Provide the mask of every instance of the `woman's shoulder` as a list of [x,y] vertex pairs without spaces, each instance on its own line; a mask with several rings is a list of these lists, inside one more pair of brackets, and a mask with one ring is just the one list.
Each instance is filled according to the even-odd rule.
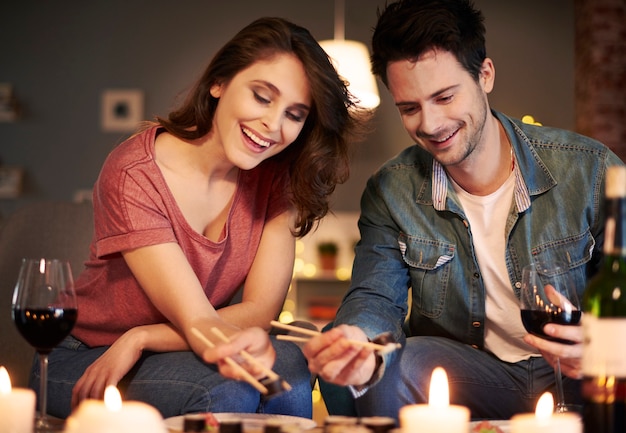
[[110,152],[105,161],[102,168],[102,173],[106,173],[115,172],[113,173],[125,172],[139,165],[154,162],[154,144],[156,127],[145,130],[130,137],[118,145]]

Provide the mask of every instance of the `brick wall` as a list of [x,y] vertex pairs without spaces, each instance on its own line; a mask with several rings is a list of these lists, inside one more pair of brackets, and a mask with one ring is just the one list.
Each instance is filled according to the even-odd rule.
[[574,0],[575,10],[575,93],[576,128],[578,132],[602,141],[610,148],[626,162],[626,0]]

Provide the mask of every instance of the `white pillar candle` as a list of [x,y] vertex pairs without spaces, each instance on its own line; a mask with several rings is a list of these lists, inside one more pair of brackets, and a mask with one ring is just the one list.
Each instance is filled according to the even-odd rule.
[[9,375],[5,367],[0,368],[0,422],[2,426],[0,429],[3,433],[32,433],[34,425],[36,401],[36,394],[32,389],[16,388],[12,389]]
[[167,433],[167,429],[161,414],[153,407],[143,402],[133,401],[122,402],[119,392],[115,386],[109,386],[105,391],[104,401],[90,399],[82,402],[74,413],[67,419],[65,433],[135,433],[140,432]]
[[449,405],[449,392],[446,372],[442,368],[438,367],[432,373],[429,394],[429,404],[423,404],[408,405],[401,408],[399,414],[400,425],[402,433],[424,432],[433,433],[467,433],[469,430],[470,412],[467,407],[455,405]]
[[534,414],[530,413],[514,415],[511,419],[511,433],[552,433],[556,432],[561,433],[583,433],[582,422],[579,414],[571,412],[557,413],[553,414],[553,396],[549,393],[544,393],[539,400]]

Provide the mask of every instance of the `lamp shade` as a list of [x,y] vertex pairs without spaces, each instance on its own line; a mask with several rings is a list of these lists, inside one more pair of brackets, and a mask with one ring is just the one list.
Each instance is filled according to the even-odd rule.
[[365,44],[351,40],[346,40],[335,39],[320,41],[319,43],[329,56],[340,76],[348,82],[348,90],[358,99],[357,104],[364,108],[371,109],[375,108],[379,105],[380,101],[376,80],[370,70],[369,52]]

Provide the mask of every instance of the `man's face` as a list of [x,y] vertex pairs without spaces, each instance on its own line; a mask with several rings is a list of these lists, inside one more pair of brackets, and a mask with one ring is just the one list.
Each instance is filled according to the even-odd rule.
[[495,73],[491,59],[485,59],[477,82],[461,65],[453,54],[447,51],[434,50],[424,53],[417,61],[402,60],[390,63],[387,67],[388,87],[398,109],[405,128],[415,142],[430,153],[444,166],[459,165],[470,158],[475,149],[483,147],[483,132],[489,112],[487,94],[492,90]]

